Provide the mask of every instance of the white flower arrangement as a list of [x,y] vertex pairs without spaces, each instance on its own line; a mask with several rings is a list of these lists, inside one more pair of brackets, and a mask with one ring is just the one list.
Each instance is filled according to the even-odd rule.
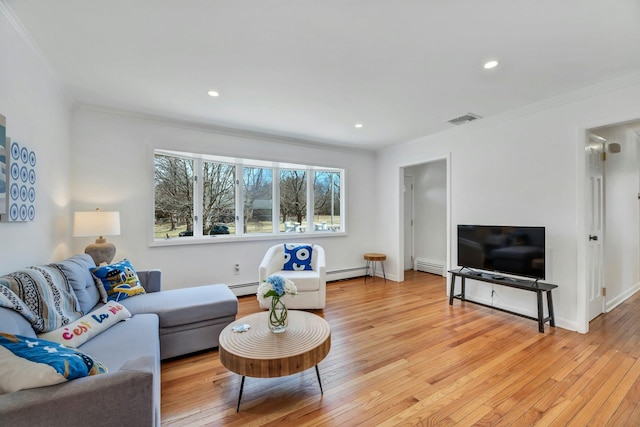
[[297,295],[297,289],[294,283],[290,280],[278,275],[271,275],[259,285],[257,292],[257,298],[262,303],[266,298],[273,297],[279,298],[286,294],[293,295]]

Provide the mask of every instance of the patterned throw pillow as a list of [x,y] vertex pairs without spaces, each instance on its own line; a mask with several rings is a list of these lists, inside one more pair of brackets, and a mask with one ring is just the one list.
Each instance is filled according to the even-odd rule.
[[301,245],[297,246],[294,244],[284,244],[284,263],[283,270],[295,271],[296,270],[312,270],[311,262],[312,258],[312,246],[308,245]]
[[0,276],[0,306],[9,308],[18,312],[28,320],[37,333],[52,331],[78,319],[83,315],[81,311],[73,289],[67,278],[57,266],[35,266],[26,268],[4,276]]
[[54,342],[0,332],[0,394],[8,393],[24,389],[52,385],[79,378],[108,372],[102,363],[83,353]]
[[104,306],[86,315],[72,323],[56,330],[38,335],[38,338],[47,340],[62,344],[68,347],[76,348],[92,338],[116,324],[121,320],[125,320],[131,317],[130,312],[122,305],[114,301],[109,301]]
[[126,259],[121,261],[113,264],[98,267],[90,269],[91,273],[98,279],[100,284],[104,287],[107,295],[107,299],[111,301],[120,301],[129,297],[146,293],[140,282],[137,274],[130,262]]

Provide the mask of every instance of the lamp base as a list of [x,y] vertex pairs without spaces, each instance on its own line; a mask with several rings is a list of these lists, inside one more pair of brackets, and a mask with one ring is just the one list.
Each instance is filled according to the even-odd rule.
[[106,242],[106,239],[103,243],[93,243],[89,245],[85,248],[85,253],[90,255],[93,259],[97,267],[102,263],[106,263],[109,264],[113,259],[115,255],[116,249],[115,245],[111,243]]

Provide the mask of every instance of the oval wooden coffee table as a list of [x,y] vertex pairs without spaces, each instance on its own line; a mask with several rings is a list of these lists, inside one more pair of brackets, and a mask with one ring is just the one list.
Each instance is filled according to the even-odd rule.
[[[288,310],[288,325],[286,331],[278,334],[271,332],[268,325],[268,312],[257,313],[236,320],[223,329],[219,337],[219,357],[222,364],[229,370],[242,376],[237,408],[238,412],[242,395],[245,377],[269,378],[285,376],[301,372],[315,366],[316,372],[320,387],[321,395],[323,391],[317,364],[324,359],[329,352],[331,343],[329,324],[321,317],[304,311]],[[245,332],[234,332],[233,327],[244,324],[252,326]]]

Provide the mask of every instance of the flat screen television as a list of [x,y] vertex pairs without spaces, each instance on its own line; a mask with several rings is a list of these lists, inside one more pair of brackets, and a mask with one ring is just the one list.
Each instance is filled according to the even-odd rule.
[[530,226],[498,226],[476,225],[458,225],[457,232],[458,265],[467,268],[534,278],[543,280],[545,276],[545,228]]

